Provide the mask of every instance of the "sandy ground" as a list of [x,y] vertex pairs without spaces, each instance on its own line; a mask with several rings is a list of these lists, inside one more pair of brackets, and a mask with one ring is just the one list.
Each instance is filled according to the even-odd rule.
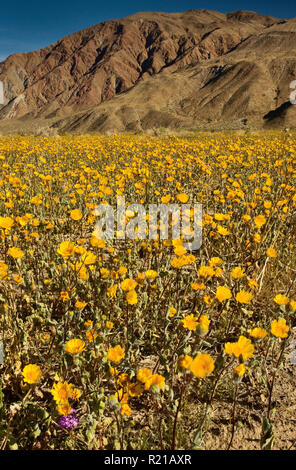
[[[296,366],[286,365],[277,375],[273,400],[276,404],[272,416],[274,439],[273,449],[296,449]],[[249,394],[243,389],[239,397],[237,412],[237,424],[232,446],[232,449],[241,450],[259,450],[262,424],[262,417],[267,405],[263,395],[254,396],[253,394]],[[211,422],[204,440],[205,449],[220,449],[226,448],[229,442],[231,433],[231,426],[230,419],[232,407],[232,402],[220,399],[213,404]]]

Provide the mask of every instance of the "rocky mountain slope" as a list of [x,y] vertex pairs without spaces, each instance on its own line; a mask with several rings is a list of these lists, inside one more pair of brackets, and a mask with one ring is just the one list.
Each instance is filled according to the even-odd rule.
[[5,95],[4,105],[0,106],[0,129],[27,127],[37,124],[69,132],[140,131],[155,128],[199,128],[288,127],[296,126],[296,108],[289,102],[291,81],[296,80],[296,19],[283,20],[244,11],[225,14],[204,10],[192,10],[179,14],[153,13],[139,13],[123,19],[104,22],[64,38],[52,45],[38,51],[12,55],[0,64],[0,80],[4,83]]

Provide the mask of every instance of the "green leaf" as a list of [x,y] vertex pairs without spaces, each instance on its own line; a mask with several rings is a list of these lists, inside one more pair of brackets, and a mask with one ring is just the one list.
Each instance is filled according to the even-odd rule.
[[120,442],[117,440],[114,441],[114,446],[115,450],[120,450],[121,446],[120,447]]
[[274,437],[272,425],[268,419],[268,418],[264,416],[263,418],[262,425],[262,431],[260,445],[262,450],[272,450],[272,449],[274,442]]

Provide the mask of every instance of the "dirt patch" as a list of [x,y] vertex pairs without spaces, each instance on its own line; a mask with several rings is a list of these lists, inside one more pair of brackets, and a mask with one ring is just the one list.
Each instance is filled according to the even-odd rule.
[[[296,444],[292,445],[296,439],[296,366],[292,366],[288,365],[280,371],[277,377],[275,386],[274,397],[275,406],[272,417],[274,437],[275,436],[273,449],[286,450],[291,447],[295,450]],[[239,397],[237,412],[236,429],[232,445],[232,449],[239,450],[260,450],[260,445],[262,422],[262,418],[267,405],[265,396],[259,394],[255,397],[247,392],[247,388],[242,387],[242,391]],[[230,441],[231,431],[230,415],[231,417],[232,404],[230,400],[224,400],[220,400],[214,401],[211,414],[211,422],[204,439],[205,449],[225,449]]]

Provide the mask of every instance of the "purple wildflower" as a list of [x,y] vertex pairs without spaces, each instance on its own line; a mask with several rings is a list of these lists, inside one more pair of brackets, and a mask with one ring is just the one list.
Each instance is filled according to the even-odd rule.
[[58,422],[58,424],[60,427],[61,428],[70,430],[71,429],[78,426],[78,419],[75,413],[75,409],[71,409],[70,415],[65,416],[61,416]]

